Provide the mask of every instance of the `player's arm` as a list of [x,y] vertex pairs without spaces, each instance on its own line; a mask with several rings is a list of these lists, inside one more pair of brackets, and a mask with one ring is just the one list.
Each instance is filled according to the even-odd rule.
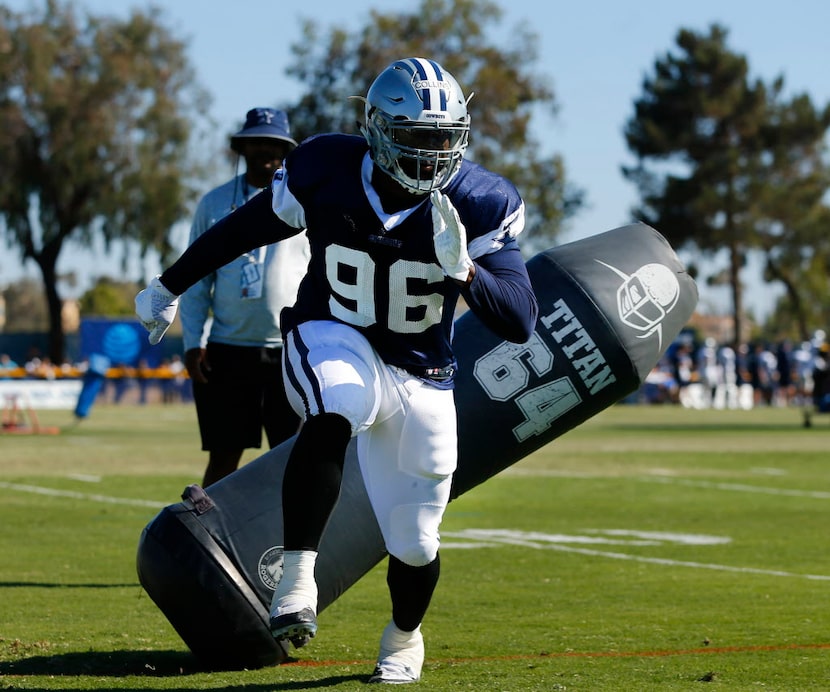
[[273,213],[271,204],[272,192],[269,188],[259,193],[233,212],[216,223],[189,246],[177,261],[161,274],[160,281],[173,295],[180,295],[200,279],[243,254],[257,248],[286,238],[299,233],[302,229],[289,226]]
[[[490,242],[491,251],[476,251],[477,259],[473,261],[469,252],[466,228],[449,197],[436,190],[431,193],[433,229],[433,242],[437,258],[446,275],[458,285],[469,306],[490,330],[506,340],[517,343],[525,343],[534,330],[538,313],[538,302],[532,289],[525,265],[514,236],[505,231],[500,232],[498,242]],[[521,205],[516,212],[521,220]]]
[[137,316],[149,333],[148,339],[152,345],[158,343],[174,319],[178,308],[179,296],[199,280],[241,255],[256,248],[278,241],[299,233],[303,229],[292,227],[272,212],[272,190],[265,190],[219,221],[190,245],[177,261],[161,275],[155,277],[146,288],[138,293],[135,300]]
[[[181,296],[180,307],[180,316],[182,328],[183,344],[185,352],[204,348],[203,337],[204,328],[210,313],[212,291],[215,275],[211,273],[193,285]],[[193,244],[210,227],[212,218],[211,207],[208,196],[201,199],[194,215],[188,242],[188,246]]]
[[[216,274],[214,271],[195,283],[181,295],[179,313],[182,329],[185,368],[193,382],[207,383],[205,371],[210,369],[207,362],[205,329],[210,313],[213,289]],[[212,225],[213,211],[209,194],[201,199],[195,213],[187,246],[192,244]]]
[[488,328],[503,339],[516,343],[525,343],[532,335],[538,316],[538,301],[530,282],[526,267],[517,243],[513,239],[500,250],[475,259],[472,280],[461,287],[461,292],[470,308]]

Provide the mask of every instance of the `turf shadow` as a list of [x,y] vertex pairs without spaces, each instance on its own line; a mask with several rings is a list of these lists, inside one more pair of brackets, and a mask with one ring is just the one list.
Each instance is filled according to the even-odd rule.
[[[107,652],[80,652],[56,655],[33,656],[12,661],[0,661],[0,676],[57,676],[123,677],[132,676],[167,678],[210,672],[195,656],[188,652],[176,651],[131,651],[122,650]],[[329,688],[352,681],[366,681],[367,674],[358,674],[329,676],[314,680],[275,682],[264,684],[237,685],[225,688],[229,692],[253,692],[286,691]],[[159,687],[168,692],[191,692],[193,688],[185,684],[178,688]],[[135,691],[147,692],[151,687],[142,686]],[[50,685],[49,690],[61,690]],[[66,687],[74,690],[78,687]],[[274,666],[275,671],[280,667]]]
[[122,651],[107,652],[76,652],[64,654],[32,656],[12,661],[0,662],[0,675],[75,675],[117,677],[130,676],[165,677],[200,672],[204,672],[204,668],[192,653],[177,651]]

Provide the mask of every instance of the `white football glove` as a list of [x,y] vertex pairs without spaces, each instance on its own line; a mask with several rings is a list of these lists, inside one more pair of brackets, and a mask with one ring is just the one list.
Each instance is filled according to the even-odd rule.
[[467,250],[466,230],[459,217],[457,212],[449,198],[438,190],[434,190],[431,194],[433,229],[434,234],[433,239],[436,256],[446,275],[457,280],[466,281],[473,264]]
[[135,302],[136,313],[143,326],[150,332],[148,338],[150,345],[158,344],[173,321],[177,311],[178,297],[169,291],[161,282],[158,274],[148,285],[147,287],[136,295]]

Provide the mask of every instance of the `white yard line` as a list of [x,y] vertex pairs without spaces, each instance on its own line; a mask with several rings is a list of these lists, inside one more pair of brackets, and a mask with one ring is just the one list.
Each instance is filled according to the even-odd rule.
[[[807,497],[815,499],[830,499],[830,491],[817,491],[759,486],[741,483],[718,482],[680,478],[675,476],[664,475],[663,470],[651,475],[622,476],[627,479],[645,482],[681,485],[692,487],[783,496],[800,497]],[[505,475],[529,477],[554,477],[572,479],[593,479],[608,478],[607,474],[538,469],[515,469],[509,468],[502,472]]]
[[728,572],[786,577],[796,577],[811,580],[830,581],[830,575],[799,574],[780,570],[771,570],[747,567],[740,567],[710,563],[705,563],[690,561],[684,561],[653,557],[638,556],[622,553],[595,550],[558,545],[546,545],[542,548],[565,552],[569,552],[592,556],[646,563],[701,569],[705,569]]
[[637,479],[647,482],[680,485],[703,488],[784,496],[799,497],[805,497],[817,499],[830,499],[830,492],[802,490],[749,485],[741,483],[731,483],[694,480],[661,476],[649,477],[637,477]]
[[[811,580],[830,581],[830,575],[801,574],[786,571],[744,567],[634,555],[624,553],[563,545],[556,541],[569,540],[567,536],[552,535],[547,537],[543,534],[503,530],[470,529],[458,532],[442,532],[443,538],[470,539],[471,543],[442,541],[442,549],[459,549],[471,547],[497,547],[501,545],[512,545],[543,550],[553,550],[590,556],[669,566],[682,567],[748,574],[785,577],[795,577]],[[579,536],[572,536],[573,542],[583,542]],[[678,541],[669,539],[672,544]]]
[[107,503],[112,504],[127,505],[156,508],[160,509],[170,504],[149,500],[114,497],[99,494],[83,493],[75,491],[65,490],[61,490],[39,486],[4,482],[0,482],[0,488],[49,496],[61,497]]

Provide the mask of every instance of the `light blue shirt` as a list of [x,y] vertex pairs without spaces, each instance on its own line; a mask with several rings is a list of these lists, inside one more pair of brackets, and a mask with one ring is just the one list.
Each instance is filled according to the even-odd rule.
[[[305,232],[285,240],[257,249],[234,260],[195,284],[181,296],[179,312],[183,330],[184,351],[205,346],[207,341],[240,346],[277,347],[283,343],[279,325],[279,314],[283,307],[294,303],[300,281],[305,274],[310,256]],[[190,245],[209,228],[260,190],[247,185],[244,173],[207,193],[200,201],[195,212],[189,240]]]

